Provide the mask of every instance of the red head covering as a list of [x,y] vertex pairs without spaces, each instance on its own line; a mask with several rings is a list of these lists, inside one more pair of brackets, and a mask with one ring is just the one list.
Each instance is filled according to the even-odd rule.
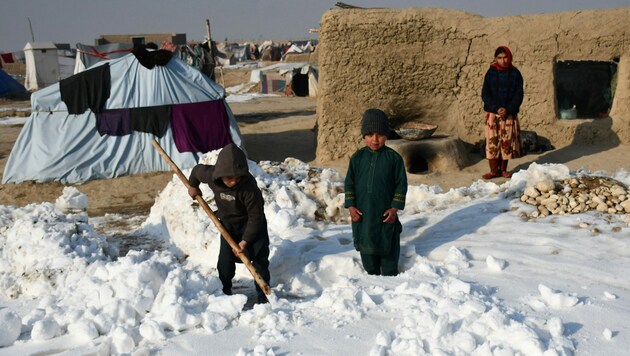
[[499,48],[504,49],[507,57],[507,65],[504,67],[500,66],[496,61],[491,64],[491,66],[501,71],[504,70],[513,69],[514,67],[512,63],[512,54],[510,50],[507,46],[500,46],[496,49],[498,50]]

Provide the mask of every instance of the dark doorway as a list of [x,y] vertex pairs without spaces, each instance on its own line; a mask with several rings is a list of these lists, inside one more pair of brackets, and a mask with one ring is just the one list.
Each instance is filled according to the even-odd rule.
[[309,81],[308,74],[301,74],[299,69],[293,71],[291,86],[293,91],[295,95],[300,97],[304,97],[309,95]]
[[617,70],[617,63],[613,61],[560,61],[555,64],[555,79],[557,116],[562,119],[589,118],[603,118],[607,117],[613,102]]

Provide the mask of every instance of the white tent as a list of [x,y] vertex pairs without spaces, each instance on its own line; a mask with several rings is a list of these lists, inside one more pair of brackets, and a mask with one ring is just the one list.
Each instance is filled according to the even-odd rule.
[[314,47],[311,42],[312,41],[308,41],[306,45],[305,45],[301,48],[304,54],[305,53],[310,53],[314,51]]
[[282,60],[284,60],[287,54],[293,53],[297,53],[300,54],[305,52],[300,48],[294,44],[291,44],[291,45],[287,51],[282,55]]
[[[226,139],[242,147],[240,133],[233,114],[224,99],[225,90],[199,71],[175,57],[170,58],[166,65],[149,68],[143,66],[133,53],[121,58],[100,62],[88,70],[67,79],[72,80],[109,67],[109,95],[99,112],[89,109],[80,114],[70,114],[74,105],[68,105],[62,98],[63,81],[31,94],[32,112],[20,133],[5,167],[2,183],[32,180],[37,182],[58,181],[68,184],[79,183],[94,179],[103,179],[139,173],[171,170],[150,142],[155,138],[181,169],[194,167],[203,152],[180,151],[177,142],[173,116],[167,118],[163,137],[148,132],[134,131],[124,135],[104,134],[97,128],[99,115],[104,113],[148,110],[165,107],[172,112],[177,108],[199,104],[212,104],[216,111],[210,114],[200,113],[205,121],[184,133],[194,136],[204,125],[217,130],[200,138],[207,141],[211,135],[223,139],[207,143],[216,149],[224,146]],[[95,84],[93,79],[88,85]]]
[[24,48],[26,67],[26,75],[24,87],[30,91],[41,89],[57,82],[60,80],[59,64],[57,48],[53,43],[49,42],[38,43],[28,42]]
[[261,83],[261,93],[277,93],[279,92],[286,93],[287,85],[291,86],[292,91],[294,95],[301,96],[317,97],[318,87],[318,68],[311,64],[304,62],[282,62],[258,69],[252,71],[250,75],[250,82]]

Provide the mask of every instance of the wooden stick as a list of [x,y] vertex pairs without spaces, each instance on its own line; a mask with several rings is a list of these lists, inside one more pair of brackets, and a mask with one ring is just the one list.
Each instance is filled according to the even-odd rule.
[[[266,295],[271,295],[271,290],[270,288],[252,264],[249,259],[242,250],[212,211],[201,195],[196,195],[196,199],[218,229],[225,240],[226,240],[233,250],[238,251],[237,255],[253,276],[255,281]],[[179,168],[162,148],[155,138],[151,144],[157,149],[159,153],[169,165],[182,182],[187,188],[191,188],[189,181]]]

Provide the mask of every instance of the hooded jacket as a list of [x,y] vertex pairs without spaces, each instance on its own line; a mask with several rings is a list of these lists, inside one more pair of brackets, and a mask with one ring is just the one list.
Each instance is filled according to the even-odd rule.
[[[190,186],[199,187],[200,183],[207,183],[214,193],[217,207],[217,215],[221,220],[233,225],[245,225],[242,237],[232,236],[237,243],[242,239],[251,244],[260,236],[268,236],[268,233],[260,234],[261,228],[266,230],[267,224],[264,212],[264,199],[255,179],[249,172],[246,156],[243,151],[234,144],[229,144],[223,148],[219,154],[215,165],[209,165],[199,164],[193,168],[189,178]],[[220,178],[237,176],[242,179],[232,188],[227,187]]]

